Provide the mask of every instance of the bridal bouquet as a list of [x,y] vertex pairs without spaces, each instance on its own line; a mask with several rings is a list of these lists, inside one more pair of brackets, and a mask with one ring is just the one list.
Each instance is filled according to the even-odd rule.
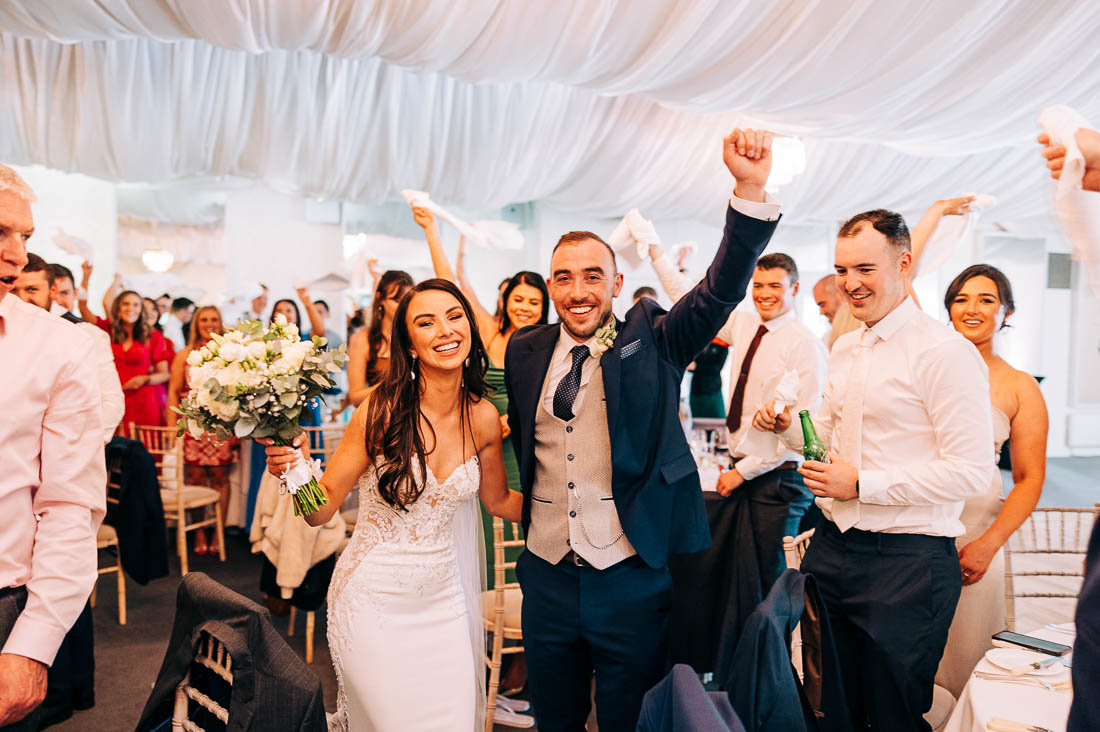
[[[308,341],[301,341],[297,327],[280,314],[268,329],[258,321],[241,321],[237,328],[223,335],[214,334],[209,344],[188,354],[190,393],[174,410],[182,416],[178,428],[180,436],[187,431],[197,438],[207,431],[221,438],[270,438],[278,445],[288,445],[304,430],[297,421],[308,401],[335,384],[334,378],[346,361],[345,346],[333,352],[324,350],[325,339],[315,335]],[[327,502],[317,482],[320,462],[307,463],[300,461],[284,477],[284,484],[293,496],[296,515],[313,513]]]

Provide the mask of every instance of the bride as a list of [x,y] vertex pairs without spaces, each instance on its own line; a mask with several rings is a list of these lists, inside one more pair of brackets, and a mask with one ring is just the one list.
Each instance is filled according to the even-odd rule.
[[[478,494],[489,513],[519,522],[523,496],[508,489],[502,458],[502,430],[497,411],[486,397],[486,355],[467,300],[452,283],[434,278],[413,287],[395,312],[389,372],[356,411],[320,482],[329,502],[305,519],[315,527],[328,522],[354,485],[359,484],[360,506],[353,537],[336,565],[328,597],[328,641],[339,684],[337,712],[329,717],[329,729],[359,732],[472,732],[484,727],[483,637],[480,604],[482,569],[479,558],[481,518],[473,495]],[[290,447],[267,447],[268,470],[278,477],[300,458],[304,435]]]

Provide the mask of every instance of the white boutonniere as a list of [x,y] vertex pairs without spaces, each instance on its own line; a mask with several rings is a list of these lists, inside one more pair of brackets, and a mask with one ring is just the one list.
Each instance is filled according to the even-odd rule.
[[613,317],[607,325],[596,331],[595,336],[595,343],[589,347],[590,353],[593,358],[598,358],[606,351],[612,347],[617,335],[616,321]]

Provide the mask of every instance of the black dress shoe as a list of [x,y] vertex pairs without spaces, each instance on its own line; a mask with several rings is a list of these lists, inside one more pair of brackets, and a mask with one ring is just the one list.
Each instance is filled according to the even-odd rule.
[[74,693],[72,703],[73,710],[83,711],[91,708],[95,706],[95,696],[94,692],[90,692],[86,693]]

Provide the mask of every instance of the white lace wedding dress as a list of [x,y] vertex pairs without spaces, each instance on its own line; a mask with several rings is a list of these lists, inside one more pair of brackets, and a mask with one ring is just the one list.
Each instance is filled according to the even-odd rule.
[[440,483],[429,470],[423,493],[406,511],[396,510],[380,498],[374,469],[369,469],[359,480],[360,504],[354,534],[335,567],[328,597],[328,641],[339,684],[337,712],[329,717],[329,729],[352,732],[472,732],[484,726],[484,673],[479,584],[483,571],[477,568],[477,548],[482,545],[477,494],[481,478],[476,455]]

